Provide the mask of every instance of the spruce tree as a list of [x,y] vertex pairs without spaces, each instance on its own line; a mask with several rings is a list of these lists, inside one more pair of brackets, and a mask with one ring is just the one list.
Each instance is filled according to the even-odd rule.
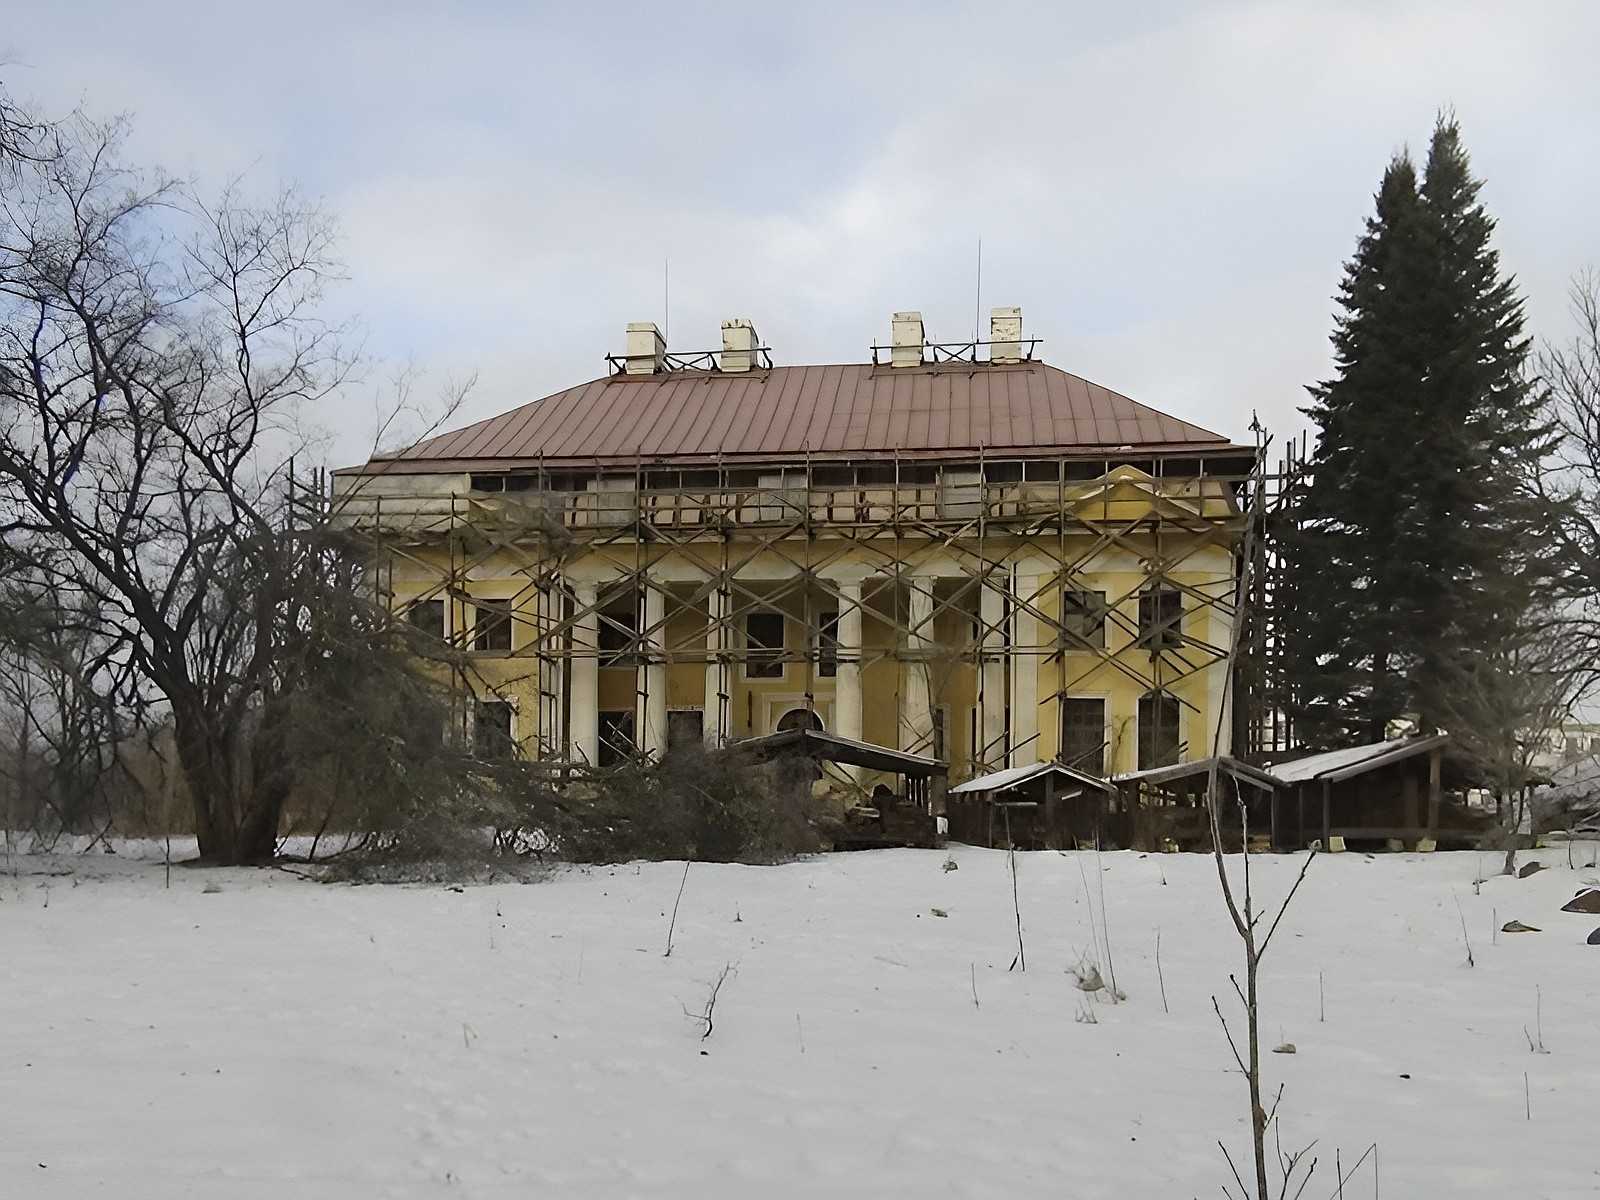
[[1531,340],[1525,334],[1523,305],[1512,278],[1502,274],[1491,239],[1495,224],[1479,200],[1481,181],[1474,179],[1456,120],[1443,116],[1436,126],[1420,191],[1434,273],[1422,321],[1429,365],[1419,395],[1420,417],[1431,429],[1424,444],[1434,461],[1422,464],[1427,485],[1412,516],[1421,571],[1412,614],[1418,659],[1411,686],[1413,708],[1423,729],[1435,729],[1452,706],[1443,692],[1459,677],[1462,661],[1520,635],[1530,605],[1537,601],[1542,549],[1541,510],[1525,484],[1553,448],[1553,429],[1545,418],[1543,397],[1526,369]]
[[1528,348],[1515,283],[1502,275],[1490,239],[1495,224],[1482,206],[1455,120],[1439,118],[1420,186],[1408,155],[1397,156],[1386,171],[1373,216],[1345,272],[1333,336],[1335,377],[1309,389],[1318,436],[1292,553],[1296,611],[1289,615],[1287,656],[1300,740],[1311,747],[1382,738],[1392,720],[1408,716],[1426,730],[1439,726],[1448,681],[1459,676],[1460,657],[1518,624],[1526,595],[1538,516],[1521,483],[1549,447],[1549,431],[1539,420],[1540,401],[1524,371]]
[[1390,162],[1377,195],[1375,213],[1346,268],[1338,298],[1341,309],[1332,337],[1337,378],[1310,388],[1313,403],[1305,410],[1320,428],[1310,465],[1314,474],[1299,515],[1299,533],[1289,547],[1295,577],[1294,610],[1287,615],[1288,651],[1300,741],[1312,746],[1334,745],[1355,737],[1381,737],[1386,723],[1405,710],[1406,644],[1402,618],[1408,568],[1397,533],[1414,500],[1411,446],[1394,432],[1410,424],[1425,365],[1417,334],[1420,302],[1426,291],[1424,228],[1415,168],[1404,153]]

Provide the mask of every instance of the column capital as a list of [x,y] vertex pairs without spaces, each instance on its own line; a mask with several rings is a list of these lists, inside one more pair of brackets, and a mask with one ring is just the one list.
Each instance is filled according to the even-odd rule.
[[816,573],[819,578],[841,585],[861,586],[869,576],[877,573],[872,567],[852,564],[842,564],[823,568]]

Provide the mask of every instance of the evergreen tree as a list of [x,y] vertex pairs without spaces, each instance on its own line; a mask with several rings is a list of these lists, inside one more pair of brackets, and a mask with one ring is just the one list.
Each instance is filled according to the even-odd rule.
[[1290,614],[1287,656],[1300,740],[1313,746],[1382,738],[1391,720],[1409,716],[1427,730],[1440,722],[1442,691],[1459,673],[1459,655],[1518,626],[1538,517],[1521,482],[1548,449],[1550,432],[1539,420],[1540,401],[1523,371],[1528,349],[1520,300],[1489,242],[1494,224],[1482,206],[1455,120],[1440,117],[1420,185],[1407,154],[1396,156],[1386,171],[1365,233],[1344,273],[1334,334],[1335,378],[1310,388],[1313,403],[1305,410],[1319,427],[1311,474],[1291,543],[1296,611]]
[[1381,737],[1386,723],[1406,709],[1407,640],[1402,632],[1404,599],[1411,583],[1398,532],[1414,499],[1413,446],[1394,434],[1411,423],[1425,365],[1418,335],[1420,301],[1427,291],[1424,228],[1416,172],[1408,156],[1401,154],[1389,163],[1376,198],[1376,209],[1345,271],[1338,298],[1342,310],[1332,336],[1337,378],[1309,389],[1314,402],[1305,410],[1320,428],[1310,466],[1314,474],[1299,515],[1300,529],[1290,548],[1296,581],[1288,650],[1300,740],[1315,746],[1336,744],[1352,737]]
[[1418,660],[1411,679],[1412,707],[1424,729],[1436,728],[1453,708],[1447,694],[1465,663],[1519,636],[1538,597],[1544,545],[1540,508],[1527,484],[1554,446],[1554,431],[1544,414],[1544,397],[1526,370],[1530,341],[1524,331],[1524,307],[1511,277],[1502,275],[1491,239],[1495,223],[1483,207],[1456,120],[1443,116],[1435,127],[1421,190],[1433,275],[1421,325],[1429,360],[1419,395],[1420,417],[1430,433],[1420,444],[1434,461],[1420,464],[1426,485],[1410,515],[1420,571],[1411,613]]

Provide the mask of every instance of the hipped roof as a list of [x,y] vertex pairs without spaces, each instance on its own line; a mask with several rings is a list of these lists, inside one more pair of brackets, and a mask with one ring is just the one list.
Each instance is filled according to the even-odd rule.
[[981,452],[995,456],[1096,454],[1135,451],[1145,454],[1253,453],[1220,435],[1167,414],[1064,370],[1038,361],[1018,364],[952,363],[905,368],[868,364],[775,367],[740,373],[685,369],[645,376],[614,375],[579,385],[349,470],[399,472],[500,469],[538,465],[593,465],[644,462],[706,463],[727,460],[792,460],[803,455],[850,462],[862,458],[970,458]]

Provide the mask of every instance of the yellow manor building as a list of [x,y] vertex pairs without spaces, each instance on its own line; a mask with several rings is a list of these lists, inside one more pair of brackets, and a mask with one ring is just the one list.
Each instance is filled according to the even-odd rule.
[[776,367],[748,320],[723,322],[721,351],[671,354],[654,324],[631,324],[608,375],[334,475],[335,511],[379,547],[375,582],[399,614],[456,647],[464,733],[484,749],[514,743],[525,756],[603,768],[633,755],[661,756],[686,739],[717,745],[799,726],[947,761],[953,780],[1053,759],[1102,776],[1207,756],[1220,721],[1226,753],[1231,722],[1222,712],[1246,487],[1257,453],[1039,360],[1016,308],[993,309],[989,340],[952,345],[927,342],[919,313],[895,313],[892,339],[860,364]]

